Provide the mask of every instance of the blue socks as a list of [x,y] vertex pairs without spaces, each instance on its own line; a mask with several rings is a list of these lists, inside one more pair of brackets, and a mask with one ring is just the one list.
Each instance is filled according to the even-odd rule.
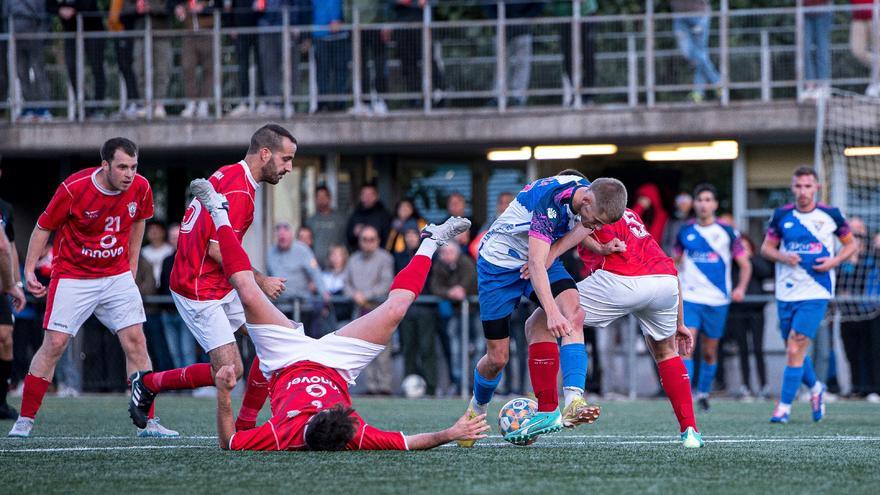
[[488,379],[483,377],[475,367],[474,372],[474,381],[473,392],[475,400],[479,404],[488,404],[491,400],[503,376],[503,371],[494,379]]
[[583,391],[585,388],[588,366],[588,357],[584,343],[574,343],[561,346],[560,351],[560,365],[563,377],[563,388],[573,387]]
[[788,405],[792,404],[799,389],[804,375],[804,367],[797,367],[797,368],[786,366],[783,375],[783,381],[780,400],[781,403]]
[[802,383],[811,388],[814,387],[817,381],[817,377],[813,365],[811,358],[808,356],[806,356],[803,365],[803,372]]
[[701,360],[700,376],[699,374],[697,392],[704,394],[710,394],[712,386],[717,369],[718,364],[708,364],[705,360]]
[[683,359],[684,364],[688,374],[689,379],[693,380],[694,374],[694,369],[693,360],[691,359]]

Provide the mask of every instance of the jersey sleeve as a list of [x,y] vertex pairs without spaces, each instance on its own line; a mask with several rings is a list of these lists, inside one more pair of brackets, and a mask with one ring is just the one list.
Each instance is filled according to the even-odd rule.
[[352,450],[409,450],[405,440],[405,435],[401,432],[396,432],[384,431],[373,427],[367,424],[363,424],[349,445]]
[[236,432],[230,440],[229,450],[275,451],[280,450],[280,446],[275,428],[271,421],[268,421],[259,427]]
[[140,203],[138,208],[139,214],[136,220],[144,220],[152,218],[154,214],[154,205],[152,189],[148,182],[145,181],[146,183],[144,192],[140,200]]
[[853,238],[852,233],[848,223],[841,211],[837,208],[833,208],[829,213],[834,220],[837,227],[834,234],[842,241],[847,242]]
[[552,195],[547,193],[545,197],[537,201],[533,210],[528,235],[531,238],[537,238],[549,244],[553,244],[553,236],[556,220],[562,216],[560,208],[552,199]]
[[739,231],[731,227],[727,227],[726,229],[731,239],[731,243],[730,245],[732,258],[739,258],[748,255],[744,245],[741,234]]
[[781,223],[784,212],[783,208],[779,208],[774,211],[769,223],[768,228],[766,235],[766,239],[778,242],[782,238]]
[[72,201],[72,196],[63,182],[58,188],[44,211],[38,219],[37,226],[45,230],[55,230],[61,226],[66,220],[70,212]]
[[673,248],[673,253],[676,258],[682,256],[684,253],[684,246],[682,241],[682,237],[685,226],[681,226],[675,236],[675,240]]

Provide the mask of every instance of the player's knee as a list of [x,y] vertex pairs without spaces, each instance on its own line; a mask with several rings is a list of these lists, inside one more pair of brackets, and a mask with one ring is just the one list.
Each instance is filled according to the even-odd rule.
[[69,335],[58,332],[46,332],[44,335],[44,339],[41,347],[47,354],[56,359],[62,355],[66,348],[69,339]]
[[263,292],[255,286],[253,287],[243,287],[238,290],[238,295],[244,308],[254,308],[259,304],[264,296]]
[[509,357],[509,350],[505,349],[497,349],[488,351],[488,365],[493,371],[497,372],[503,369],[506,365],[508,361]]
[[404,298],[396,297],[389,299],[385,302],[388,304],[388,316],[393,322],[401,322],[405,317],[410,305],[409,301]]
[[4,351],[10,349],[13,344],[12,332],[0,331],[0,350]]

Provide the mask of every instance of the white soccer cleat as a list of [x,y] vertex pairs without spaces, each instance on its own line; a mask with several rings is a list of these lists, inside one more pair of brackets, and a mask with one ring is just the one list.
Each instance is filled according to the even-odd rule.
[[8,433],[8,437],[28,438],[29,437],[34,424],[34,419],[19,416],[12,428]]
[[443,223],[438,225],[432,223],[421,230],[421,239],[429,238],[436,241],[441,246],[446,244],[446,242],[469,230],[471,226],[471,220],[461,217],[451,217]]
[[681,445],[685,448],[699,448],[703,447],[704,443],[702,439],[701,434],[692,427],[688,427],[685,431],[680,434],[680,439]]
[[159,418],[152,418],[147,421],[146,428],[138,429],[137,436],[140,438],[175,438],[180,436],[178,432],[167,428],[160,424]]
[[190,185],[190,189],[193,194],[202,204],[211,216],[216,211],[221,209],[228,210],[229,204],[225,196],[217,192],[209,181],[204,179],[194,179]]

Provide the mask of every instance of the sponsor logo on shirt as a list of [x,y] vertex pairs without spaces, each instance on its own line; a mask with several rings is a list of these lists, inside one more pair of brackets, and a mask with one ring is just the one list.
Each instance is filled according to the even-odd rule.
[[694,263],[718,263],[721,259],[719,255],[713,251],[700,252],[700,251],[688,252],[688,256]]
[[321,395],[316,395],[312,392],[317,392],[317,389],[312,389],[313,386],[319,384],[328,386],[335,391],[340,392],[340,388],[330,380],[324,377],[314,376],[295,377],[288,383],[286,388],[289,390],[290,388],[300,384],[311,384],[306,388],[306,392],[315,397],[320,397],[327,393],[326,388],[320,387],[323,392]]
[[788,252],[804,254],[821,254],[823,247],[822,242],[796,242],[792,241],[785,244],[786,251]]
[[84,212],[84,216],[89,219],[97,219],[100,214],[100,210],[85,210]]

